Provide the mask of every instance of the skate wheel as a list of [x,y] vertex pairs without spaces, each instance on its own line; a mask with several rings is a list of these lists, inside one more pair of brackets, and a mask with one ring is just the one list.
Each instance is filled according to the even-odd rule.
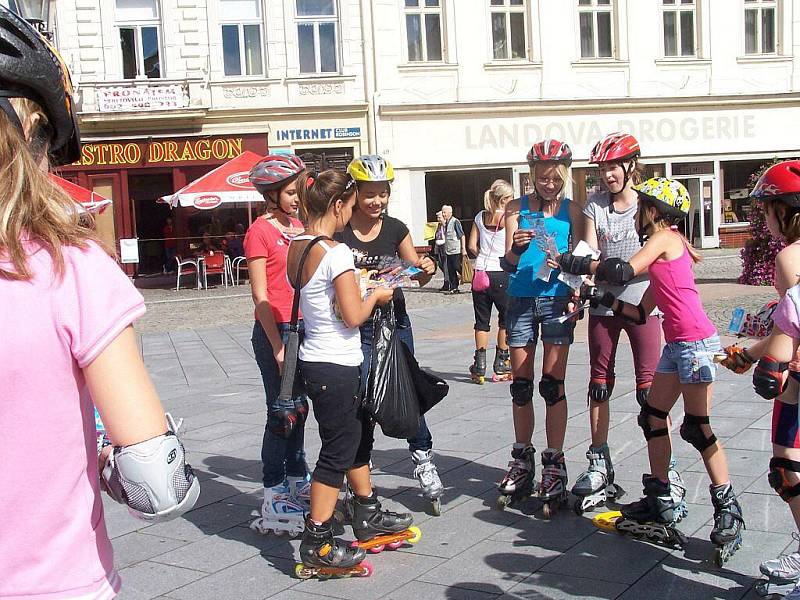
[[441,502],[439,498],[438,498],[431,500],[431,511],[433,515],[433,516],[437,516],[437,517],[441,515]]
[[403,545],[403,541],[398,541],[396,542],[392,542],[386,545],[387,548],[391,550],[395,550],[399,548]]
[[385,549],[385,544],[382,544],[375,546],[368,549],[369,552],[373,554],[377,554],[381,552]]
[[412,526],[407,530],[413,534],[407,541],[411,544],[417,543],[422,537],[422,533],[420,529],[416,526]]
[[542,507],[542,512],[544,519],[550,520],[553,517],[555,512],[555,508],[551,504],[546,502]]
[[294,573],[297,578],[302,580],[309,579],[313,576],[313,573],[308,570],[303,563],[297,563],[295,566]]
[[369,577],[374,573],[374,569],[372,564],[368,561],[364,560],[357,566],[361,568],[356,574],[356,576],[363,577]]
[[498,510],[503,510],[509,505],[511,500],[510,496],[500,495],[497,499],[495,505]]
[[573,511],[578,517],[583,516],[584,512],[585,512],[581,501],[577,501],[573,506]]

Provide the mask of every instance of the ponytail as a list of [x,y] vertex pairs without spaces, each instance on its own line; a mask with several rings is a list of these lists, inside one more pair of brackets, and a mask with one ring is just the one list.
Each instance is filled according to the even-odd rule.
[[353,180],[346,172],[330,169],[317,174],[309,171],[298,179],[297,189],[301,219],[305,222],[322,217],[328,210],[332,202],[340,199],[344,200],[357,191]]

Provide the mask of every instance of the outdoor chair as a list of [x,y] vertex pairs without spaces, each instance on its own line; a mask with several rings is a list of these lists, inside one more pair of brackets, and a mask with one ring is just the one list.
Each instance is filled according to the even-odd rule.
[[208,275],[221,275],[223,285],[228,288],[229,263],[226,255],[220,251],[216,252],[212,251],[203,253],[203,277],[205,288],[208,289]]
[[231,267],[231,271],[232,279],[235,275],[235,284],[237,287],[240,283],[240,274],[242,269],[249,274],[248,269],[246,256],[238,256],[232,260]]
[[201,285],[200,270],[198,261],[194,259],[183,259],[180,255],[176,255],[175,259],[177,263],[176,292],[180,289],[181,275],[190,275],[194,274],[196,278],[196,289],[200,289]]

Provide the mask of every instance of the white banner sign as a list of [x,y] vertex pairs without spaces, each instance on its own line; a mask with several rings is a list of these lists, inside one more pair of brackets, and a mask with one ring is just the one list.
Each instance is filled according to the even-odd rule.
[[147,110],[166,110],[185,107],[186,103],[181,85],[176,85],[96,88],[98,103],[99,112],[129,112]]

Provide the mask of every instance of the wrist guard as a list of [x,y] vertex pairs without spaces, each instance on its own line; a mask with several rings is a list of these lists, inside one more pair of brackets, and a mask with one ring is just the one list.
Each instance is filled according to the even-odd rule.
[[565,272],[576,275],[587,275],[591,274],[591,268],[592,258],[589,256],[577,256],[569,252],[567,252],[558,256],[558,262],[563,272]]
[[597,281],[606,281],[614,285],[624,285],[634,278],[635,274],[633,268],[629,263],[618,258],[610,258],[600,262],[595,273]]

